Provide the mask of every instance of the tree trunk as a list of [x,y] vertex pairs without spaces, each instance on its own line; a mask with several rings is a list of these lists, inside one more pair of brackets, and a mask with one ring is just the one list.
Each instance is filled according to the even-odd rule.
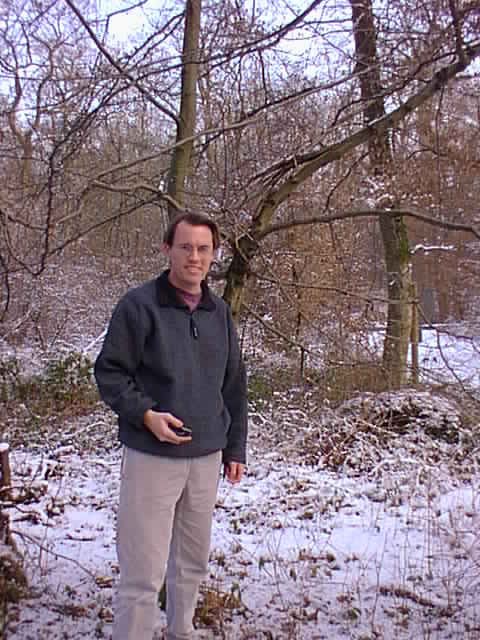
[[386,330],[383,351],[383,364],[390,387],[399,387],[405,384],[407,379],[407,364],[409,343],[411,331],[411,291],[412,287],[410,257],[407,231],[404,219],[400,217],[391,218],[383,214],[380,218],[380,227],[384,246],[387,275],[388,309]]
[[[388,282],[387,286],[388,302],[387,322],[383,353],[383,363],[386,375],[391,386],[396,387],[402,386],[406,381],[408,350],[411,327],[411,269],[408,236],[405,220],[401,217],[391,217],[384,213],[380,218],[380,229],[383,242]],[[380,71],[376,45],[376,34],[372,4],[372,0],[351,0],[356,59],[356,69],[359,79],[363,104],[364,120],[366,125],[386,115],[381,86]],[[392,153],[388,131],[371,138],[369,143],[370,159],[373,173],[379,182],[388,182],[389,170],[392,160]],[[395,206],[393,200],[389,206]]]
[[258,248],[258,243],[250,236],[243,236],[233,249],[233,256],[228,269],[226,279],[226,284],[223,295],[224,300],[229,304],[234,320],[237,321],[239,317],[245,292],[247,286],[249,275],[249,265]]
[[[185,8],[185,21],[182,60],[181,95],[180,110],[177,125],[176,146],[172,156],[168,180],[168,193],[181,209],[185,204],[185,183],[191,169],[191,158],[193,147],[193,139],[196,123],[196,93],[199,63],[199,43],[201,8],[201,0],[187,0]],[[178,208],[170,202],[168,211],[170,221],[178,212]]]

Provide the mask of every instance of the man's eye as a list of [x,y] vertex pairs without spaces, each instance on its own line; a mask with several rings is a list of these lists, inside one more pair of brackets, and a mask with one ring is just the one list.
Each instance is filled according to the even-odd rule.
[[179,250],[189,255],[190,255],[195,251],[200,255],[205,256],[210,254],[213,250],[211,246],[207,245],[202,245],[196,248],[189,244],[179,244],[177,246]]

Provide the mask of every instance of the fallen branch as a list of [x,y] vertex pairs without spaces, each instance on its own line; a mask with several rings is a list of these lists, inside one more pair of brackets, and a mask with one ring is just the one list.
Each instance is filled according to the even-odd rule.
[[79,568],[85,573],[93,580],[96,581],[96,575],[79,562],[76,560],[56,551],[54,551],[42,544],[39,540],[32,536],[16,529],[11,529],[11,535],[16,535],[23,539],[28,541],[37,545],[39,549],[56,557],[56,558],[60,558],[72,563]]

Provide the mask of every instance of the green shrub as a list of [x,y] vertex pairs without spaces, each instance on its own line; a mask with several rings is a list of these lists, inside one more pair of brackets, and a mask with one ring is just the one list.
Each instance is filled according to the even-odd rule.
[[57,406],[62,407],[73,404],[82,403],[85,399],[91,400],[93,387],[92,372],[92,363],[88,358],[81,354],[77,353],[72,353],[63,358],[53,361],[48,364],[43,381],[43,386],[46,392],[47,397],[51,397]]
[[71,415],[82,413],[98,401],[98,397],[92,376],[92,362],[84,355],[77,353],[71,353],[49,362],[41,374],[26,376],[22,375],[18,361],[14,359],[2,362],[0,366],[0,397],[3,401],[6,408],[14,411],[21,404],[25,406],[32,417],[47,416],[54,414],[63,414],[67,412]]
[[258,408],[271,401],[273,395],[274,387],[273,389],[272,379],[263,372],[256,372],[249,375],[248,386],[248,401],[254,406]]

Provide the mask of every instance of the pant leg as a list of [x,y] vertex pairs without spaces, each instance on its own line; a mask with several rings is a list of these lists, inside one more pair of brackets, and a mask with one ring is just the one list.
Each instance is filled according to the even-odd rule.
[[152,640],[155,621],[158,593],[164,580],[176,504],[182,494],[187,479],[188,461],[154,456],[125,448],[124,453],[117,524],[117,548],[120,570],[120,578],[117,594],[112,639],[117,640]]
[[173,534],[168,561],[167,576],[167,640],[191,640],[193,632],[192,622],[200,584],[207,575],[211,536],[212,520],[217,492],[221,459],[221,451],[208,456],[191,459],[187,481],[184,491],[175,511]]

